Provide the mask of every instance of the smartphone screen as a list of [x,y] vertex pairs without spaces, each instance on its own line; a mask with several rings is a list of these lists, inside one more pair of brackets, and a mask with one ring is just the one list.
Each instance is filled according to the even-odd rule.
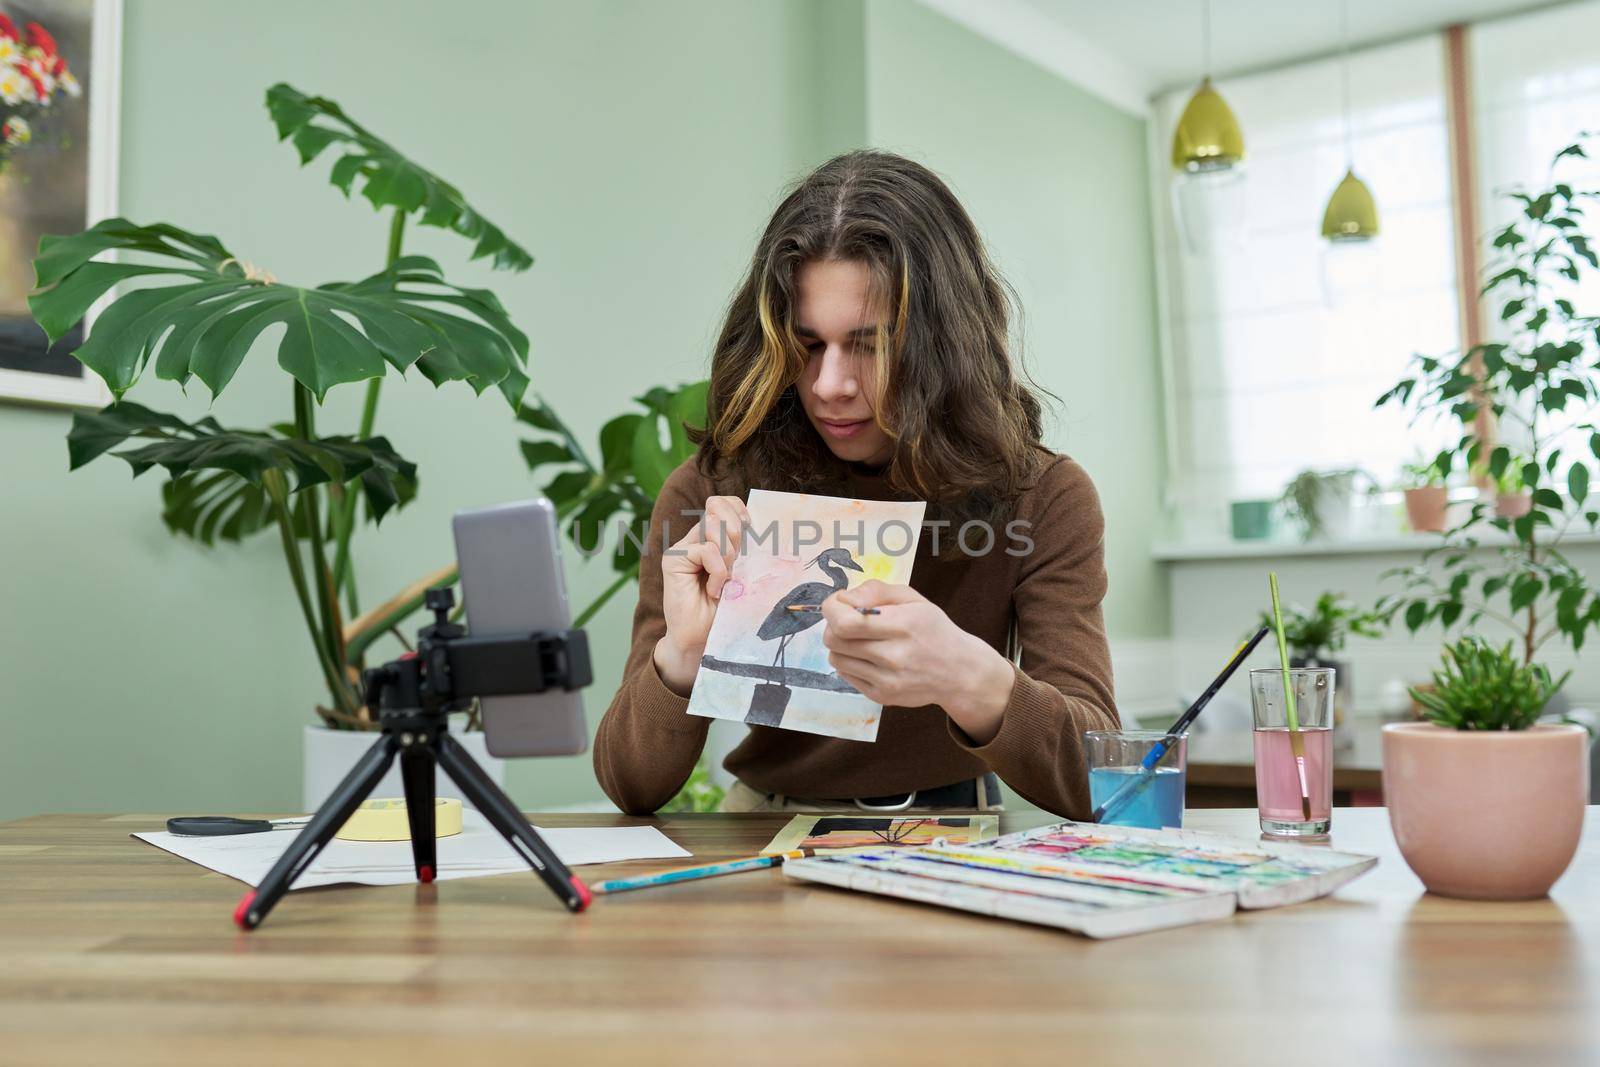
[[[526,634],[539,629],[569,629],[571,619],[561,560],[559,530],[553,505],[544,498],[460,512],[454,517],[453,526],[468,633],[482,637]],[[588,734],[580,691],[551,689],[539,694],[488,697],[480,700],[488,752],[496,756],[507,757],[578,754],[587,748]]]

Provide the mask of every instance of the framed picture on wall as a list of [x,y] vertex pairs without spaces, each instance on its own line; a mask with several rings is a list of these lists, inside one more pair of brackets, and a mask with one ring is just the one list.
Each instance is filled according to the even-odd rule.
[[29,314],[26,299],[35,279],[32,265],[41,235],[77,233],[116,212],[122,0],[0,0],[0,215],[0,400],[71,406],[104,406],[111,398],[105,384],[68,354],[80,345],[98,307],[53,347]]

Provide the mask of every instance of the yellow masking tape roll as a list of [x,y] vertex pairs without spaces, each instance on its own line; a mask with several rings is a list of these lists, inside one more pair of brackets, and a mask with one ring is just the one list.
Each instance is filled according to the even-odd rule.
[[[338,839],[360,841],[402,841],[411,839],[405,800],[400,798],[380,798],[364,801],[335,835]],[[458,834],[462,831],[462,801],[454,798],[437,798],[435,802],[435,837],[446,837]]]

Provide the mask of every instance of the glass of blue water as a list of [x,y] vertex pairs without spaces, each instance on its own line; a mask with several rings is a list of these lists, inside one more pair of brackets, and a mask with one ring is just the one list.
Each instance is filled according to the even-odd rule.
[[1104,824],[1154,828],[1181,827],[1186,783],[1186,735],[1177,738],[1151,771],[1146,772],[1142,762],[1166,735],[1159,731],[1129,730],[1088,731],[1085,735],[1092,805],[1097,808],[1115,797],[1115,802],[1101,820]]

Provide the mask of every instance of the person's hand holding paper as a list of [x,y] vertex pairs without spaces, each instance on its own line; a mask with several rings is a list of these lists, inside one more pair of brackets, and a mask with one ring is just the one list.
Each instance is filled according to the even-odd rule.
[[750,521],[745,502],[734,496],[714,496],[707,499],[703,518],[663,555],[663,614],[668,628],[654,650],[654,662],[664,683],[683,697],[688,695],[693,685],[722,593],[741,549],[744,528]]

